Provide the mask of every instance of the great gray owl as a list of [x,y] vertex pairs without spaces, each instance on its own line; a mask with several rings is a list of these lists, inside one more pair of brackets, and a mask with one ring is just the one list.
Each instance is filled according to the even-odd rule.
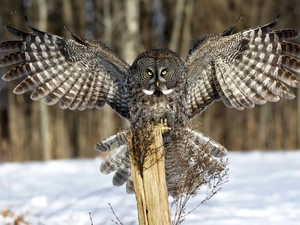
[[[0,59],[0,67],[18,64],[3,76],[4,80],[9,81],[25,76],[26,78],[14,89],[14,93],[21,94],[28,91],[32,91],[31,98],[35,100],[45,98],[48,105],[58,103],[61,108],[77,109],[82,110],[89,108],[100,108],[106,103],[122,117],[128,120],[132,129],[139,129],[149,122],[153,123],[166,122],[171,129],[170,133],[164,136],[166,167],[166,177],[169,194],[176,197],[180,178],[188,174],[191,167],[198,164],[197,157],[202,152],[202,147],[206,146],[210,153],[210,161],[223,156],[227,153],[225,148],[205,135],[189,128],[187,122],[203,112],[212,102],[220,100],[227,106],[241,110],[245,108],[252,108],[257,104],[262,105],[268,101],[275,102],[281,97],[290,99],[296,97],[285,85],[300,88],[299,74],[300,70],[300,46],[286,41],[298,37],[298,32],[292,29],[278,30],[272,30],[278,19],[268,24],[232,34],[235,25],[218,35],[206,35],[201,38],[190,51],[186,60],[181,59],[176,53],[166,49],[157,49],[144,52],[140,54],[131,66],[109,48],[99,41],[90,41],[82,39],[72,34],[73,40],[68,39],[40,31],[29,25],[31,33],[21,31],[10,27],[5,28],[22,40],[3,42],[0,46],[0,50],[14,52]],[[109,154],[101,166],[101,172],[106,173],[116,171],[112,182],[118,186],[127,182],[127,191],[132,193],[133,189],[130,174],[130,160],[128,154],[127,131],[123,131],[96,144],[95,149],[102,151],[109,151],[112,145],[117,146]],[[176,161],[177,155],[181,155],[181,162]],[[193,190],[181,190],[188,192]]]

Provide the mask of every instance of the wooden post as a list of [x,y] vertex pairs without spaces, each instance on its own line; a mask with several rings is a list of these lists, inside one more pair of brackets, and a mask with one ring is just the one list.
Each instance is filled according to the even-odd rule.
[[165,161],[162,134],[170,130],[165,125],[158,125],[156,126],[152,126],[141,131],[133,131],[129,141],[130,156],[131,162],[131,174],[133,182],[137,203],[139,225],[171,225],[170,212],[169,210],[168,197],[165,174]]

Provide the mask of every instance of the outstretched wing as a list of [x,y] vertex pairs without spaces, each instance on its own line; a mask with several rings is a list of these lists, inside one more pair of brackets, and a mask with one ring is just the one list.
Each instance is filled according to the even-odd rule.
[[300,69],[300,46],[286,41],[298,37],[298,32],[292,29],[278,30],[272,30],[271,28],[276,25],[278,19],[266,25],[253,28],[231,35],[234,26],[219,35],[207,35],[200,39],[189,53],[186,62],[188,73],[189,92],[188,101],[188,112],[190,119],[201,113],[205,110],[207,106],[217,100],[221,100],[227,107],[234,108],[241,110],[245,108],[253,108],[255,104],[262,105],[268,101],[273,102],[277,101],[282,97],[289,99],[296,97],[286,85],[298,88],[300,87],[300,81],[299,77]]
[[35,101],[46,97],[46,104],[51,105],[55,104],[59,102],[61,108],[77,109],[82,110],[86,108],[101,108],[106,102],[121,116],[128,119],[128,108],[125,94],[123,88],[123,84],[129,65],[110,49],[99,41],[89,41],[79,38],[72,34],[74,40],[68,39],[40,31],[29,25],[30,29],[34,32],[29,33],[18,30],[11,27],[5,27],[9,32],[21,38],[21,40],[4,42],[0,44],[0,52],[11,51],[12,53],[0,59],[0,66],[3,67],[18,64],[3,76],[3,80],[10,81],[25,76],[26,78],[14,89],[14,93],[21,94],[28,91],[32,91],[31,98]]

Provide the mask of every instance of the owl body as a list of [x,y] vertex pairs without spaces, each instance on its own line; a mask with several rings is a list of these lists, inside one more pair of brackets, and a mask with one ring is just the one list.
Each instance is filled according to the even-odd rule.
[[[13,91],[18,95],[32,90],[31,99],[36,100],[45,98],[46,104],[51,105],[58,103],[62,109],[73,109],[100,108],[106,103],[119,115],[130,122],[130,129],[139,130],[148,124],[164,122],[171,128],[169,135],[164,135],[166,177],[169,194],[174,197],[178,196],[178,192],[191,193],[200,185],[206,175],[213,176],[218,163],[223,164],[219,158],[228,153],[224,147],[200,132],[188,128],[188,122],[200,114],[212,103],[220,100],[228,107],[241,110],[270,102],[275,102],[282,98],[293,99],[295,96],[288,86],[300,88],[300,46],[288,41],[298,37],[298,31],[292,29],[272,30],[279,18],[270,23],[233,34],[235,24],[218,35],[204,35],[189,52],[186,60],[182,60],[177,54],[167,49],[159,49],[142,52],[131,66],[100,41],[88,41],[71,33],[73,39],[68,39],[40,31],[30,25],[31,32],[25,32],[9,27],[5,28],[21,40],[0,43],[0,52],[13,52],[0,59],[0,67],[15,66],[2,77],[7,81],[25,77]],[[110,152],[101,166],[101,172],[106,173],[115,172],[113,183],[118,186],[126,183],[128,192],[133,192],[130,170],[128,139],[129,130],[125,130],[97,143],[94,149]],[[195,180],[190,186],[190,180]],[[110,150],[113,145],[116,149]]]

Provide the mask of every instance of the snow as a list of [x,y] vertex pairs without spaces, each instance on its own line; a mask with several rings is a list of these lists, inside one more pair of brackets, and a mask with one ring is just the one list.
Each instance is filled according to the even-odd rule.
[[[90,211],[94,225],[116,224],[117,220],[108,204],[110,203],[115,213],[124,225],[138,225],[135,199],[134,195],[127,195],[124,187],[115,187],[111,184],[112,176],[100,174],[99,169],[101,158],[85,160],[58,160],[46,162],[6,163],[0,163],[0,225],[13,223],[17,216],[23,216],[23,223],[46,225],[54,224],[59,225],[87,225],[91,224],[89,215]],[[262,152],[257,151],[252,153],[229,152],[229,182],[221,186],[222,190],[186,217],[183,224],[190,225],[219,225],[233,225],[237,224],[250,225],[265,225],[300,224],[300,151]],[[190,209],[203,200],[206,190],[202,190],[196,197],[191,199],[189,203]],[[5,216],[7,210],[11,211]]]

